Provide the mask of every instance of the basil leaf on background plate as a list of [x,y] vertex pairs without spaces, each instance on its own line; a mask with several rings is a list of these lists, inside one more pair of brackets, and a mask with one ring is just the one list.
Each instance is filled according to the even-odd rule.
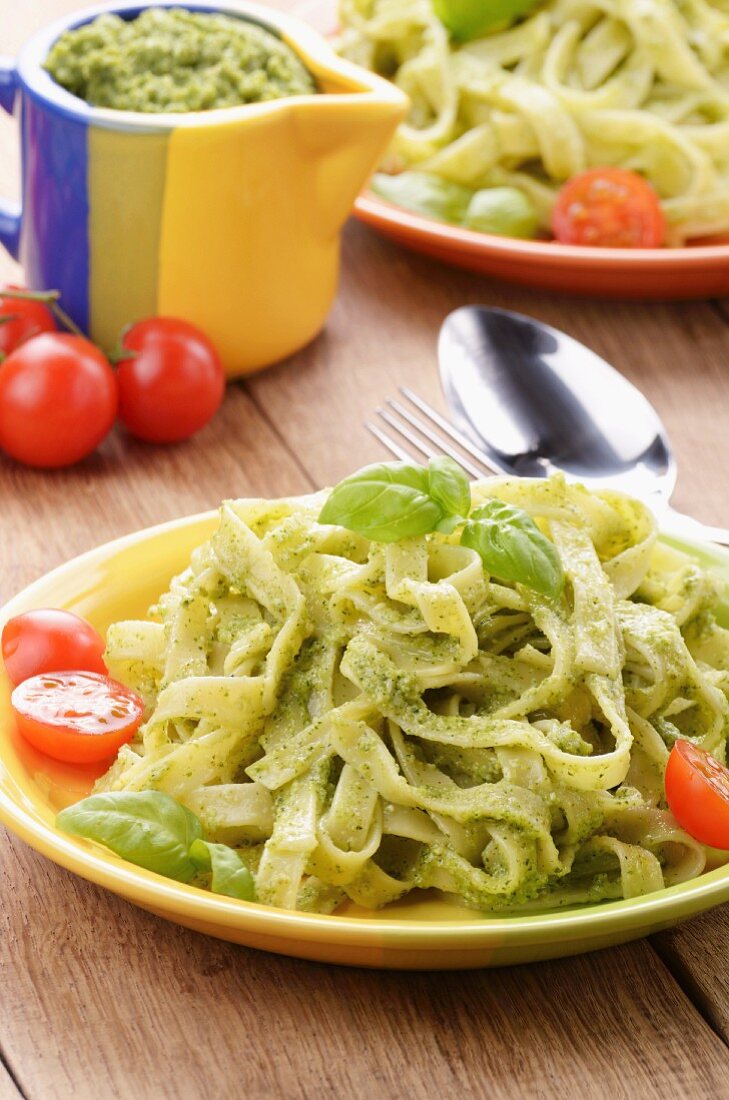
[[446,27],[455,41],[459,43],[466,42],[482,36],[499,27],[505,28],[516,19],[529,13],[537,4],[539,0],[470,0],[433,0],[433,8],[437,16]]
[[61,811],[56,818],[56,826],[65,832],[104,844],[119,856],[141,867],[178,881],[189,882],[198,871],[189,854],[192,843],[202,837],[202,825],[194,814],[167,794],[157,791],[128,792],[121,791],[92,795]]
[[488,572],[500,579],[520,583],[550,598],[556,598],[563,589],[564,573],[558,553],[554,545],[540,530],[529,513],[494,498],[474,510],[465,526],[461,536],[461,544],[478,552]]
[[453,224],[461,224],[474,193],[472,189],[445,179],[435,174],[416,170],[407,170],[395,175],[377,173],[371,178],[370,186],[374,193],[388,201],[413,212]]

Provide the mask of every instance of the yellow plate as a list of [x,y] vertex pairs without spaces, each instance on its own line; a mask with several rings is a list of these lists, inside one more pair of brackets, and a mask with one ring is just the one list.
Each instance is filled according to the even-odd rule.
[[[729,865],[721,866],[693,880],[641,898],[524,917],[488,918],[438,901],[427,895],[374,914],[350,906],[344,915],[324,916],[291,912],[225,898],[172,881],[128,864],[100,847],[67,836],[54,829],[56,811],[88,793],[98,770],[56,763],[31,748],[16,734],[9,706],[10,684],[0,672],[0,820],[21,838],[55,862],[169,920],[227,940],[288,955],[350,965],[420,969],[495,966],[562,956],[614,945],[659,930],[729,899]],[[0,621],[34,607],[66,607],[86,617],[102,630],[118,618],[142,617],[172,576],[187,564],[191,550],[209,536],[217,523],[217,513],[207,513],[155,527],[102,546],[72,561],[38,580],[5,606]],[[729,554],[718,550],[677,544],[694,553],[729,581]],[[729,623],[729,600],[724,608]]]

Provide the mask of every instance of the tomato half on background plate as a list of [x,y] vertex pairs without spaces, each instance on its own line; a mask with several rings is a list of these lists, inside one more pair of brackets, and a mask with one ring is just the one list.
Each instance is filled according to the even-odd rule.
[[637,173],[616,167],[601,167],[582,172],[566,182],[558,192],[552,213],[552,227],[556,240],[562,243],[584,246],[619,248],[661,248],[666,234],[666,223],[658,195],[650,183]]
[[144,702],[134,692],[107,676],[85,671],[65,671],[56,673],[44,673],[25,680],[14,689],[11,698],[11,705],[19,731],[36,749],[57,760],[75,763],[88,763],[111,759],[121,746],[131,740],[143,718]]

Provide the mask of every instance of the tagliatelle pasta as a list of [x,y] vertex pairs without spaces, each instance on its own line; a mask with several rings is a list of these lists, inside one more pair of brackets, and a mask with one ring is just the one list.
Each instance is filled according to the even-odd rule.
[[729,708],[729,633],[715,623],[719,583],[690,557],[656,541],[655,521],[644,505],[611,492],[592,493],[556,477],[547,481],[492,479],[471,486],[475,506],[495,497],[528,512],[556,547],[567,579],[556,599],[488,575],[478,552],[460,544],[458,534],[435,533],[382,545],[339,527],[317,523],[326,494],[277,501],[239,500],[222,505],[218,529],[152,609],[152,621],[116,623],[109,628],[107,657],[112,674],[142,693],[149,707],[138,740],[123,748],[96,790],[163,790],[198,814],[208,840],[235,846],[255,874],[258,901],[277,906],[331,913],[346,900],[378,908],[417,889],[435,888],[482,912],[517,912],[641,895],[700,874],[705,864],[705,849],[678,827],[664,803],[663,780],[669,749],[676,737],[690,738],[723,760]]
[[394,170],[414,166],[474,188],[508,184],[522,188],[534,202],[546,229],[558,185],[587,168],[610,165],[636,170],[649,179],[661,197],[672,243],[729,231],[729,10],[724,0],[550,0],[514,27],[456,46],[433,11],[430,0],[340,0],[341,52],[347,57],[393,79],[411,98],[410,118],[399,128],[387,167]]

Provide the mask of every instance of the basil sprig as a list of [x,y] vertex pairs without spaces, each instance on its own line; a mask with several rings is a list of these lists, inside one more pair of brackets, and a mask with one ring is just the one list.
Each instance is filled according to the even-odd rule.
[[465,520],[470,508],[470,485],[467,475],[457,463],[448,457],[430,459],[428,468],[403,462],[381,463],[368,466],[340,482],[331,493],[319,516],[319,523],[341,526],[378,542],[387,543],[436,531],[448,533]]
[[211,888],[213,892],[245,900],[255,900],[255,890],[253,877],[234,850],[226,845],[210,843],[202,839],[203,829],[196,815],[167,794],[157,791],[128,792],[122,791],[92,795],[61,811],[56,818],[56,826],[65,832],[103,844],[121,857],[141,867],[177,881],[187,883],[202,872],[211,871]]
[[366,467],[342,481],[330,494],[319,516],[319,523],[342,526],[378,542],[388,543],[437,531],[448,534],[462,523],[461,545],[477,550],[488,572],[502,580],[520,583],[550,598],[556,598],[562,590],[565,575],[555,546],[540,530],[526,511],[494,498],[471,512],[470,483],[464,470],[448,456],[431,459],[427,467],[400,462],[374,464]]
[[461,533],[461,544],[477,551],[489,573],[500,579],[520,583],[550,598],[558,597],[564,585],[564,573],[558,553],[553,543],[542,533],[527,512],[496,499],[492,499],[472,512]]

